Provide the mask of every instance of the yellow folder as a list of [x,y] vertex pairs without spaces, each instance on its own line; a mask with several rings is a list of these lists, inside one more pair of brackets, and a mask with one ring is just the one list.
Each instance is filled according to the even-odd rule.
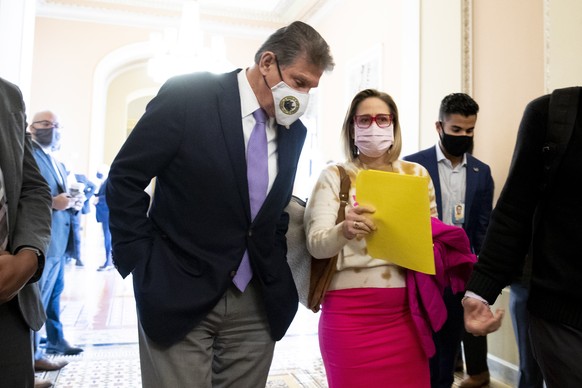
[[430,216],[430,206],[428,190],[429,178],[374,170],[362,170],[356,178],[356,200],[360,206],[369,205],[377,210],[371,215],[377,229],[366,238],[368,253],[372,257],[386,260],[403,267],[428,274],[435,274],[434,256]]

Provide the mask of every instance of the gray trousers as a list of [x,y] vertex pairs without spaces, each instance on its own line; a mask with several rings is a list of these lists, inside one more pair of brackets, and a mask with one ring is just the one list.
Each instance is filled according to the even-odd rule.
[[252,281],[242,294],[234,285],[230,287],[207,317],[179,342],[169,347],[162,347],[148,338],[140,324],[139,329],[139,339],[142,386],[146,388],[170,387],[175,388],[190,388],[265,387],[273,356],[275,343],[271,338],[261,296]]
[[542,371],[545,383],[548,388],[582,387],[582,369],[580,366],[580,361],[582,357],[582,330],[558,323],[552,323],[530,314],[530,337],[533,353]]
[[33,333],[24,320],[18,306],[17,298],[0,305],[0,387],[7,387],[32,388],[34,384],[32,333]]

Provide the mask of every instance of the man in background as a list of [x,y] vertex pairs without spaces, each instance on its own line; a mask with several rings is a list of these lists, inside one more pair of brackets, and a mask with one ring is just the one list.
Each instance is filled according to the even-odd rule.
[[[73,196],[68,192],[66,167],[52,155],[52,149],[58,149],[60,140],[60,127],[57,116],[52,111],[43,111],[35,114],[29,128],[33,142],[33,154],[42,175],[50,186],[52,200],[52,215],[51,238],[46,257],[46,263],[39,284],[42,300],[47,316],[47,320],[45,325],[47,337],[46,352],[67,355],[75,355],[83,351],[81,348],[71,346],[64,337],[62,323],[60,319],[60,299],[64,288],[64,284],[67,244],[72,237],[73,229],[73,217],[81,209],[83,201]],[[62,368],[67,362],[63,360],[56,362],[44,357],[39,347],[40,337],[37,332],[36,339],[35,365],[38,370],[52,370]]]
[[109,170],[108,166],[102,165],[95,175],[101,181],[99,188],[95,194],[95,198],[94,202],[96,210],[96,221],[101,224],[103,235],[103,242],[105,257],[103,264],[96,271],[108,271],[114,268],[112,258],[112,243],[109,222],[109,210],[106,198],[107,176]]
[[[72,218],[73,224],[73,232],[67,246],[66,255],[66,262],[68,263],[71,259],[75,259],[75,267],[80,268],[84,268],[84,263],[82,259],[82,215],[88,214],[91,210],[91,206],[90,201],[94,195],[96,189],[96,185],[86,178],[85,174],[74,174],[68,171],[69,193],[70,195],[82,203],[81,210],[76,212]],[[73,207],[78,208],[78,204]]]
[[[403,159],[416,162],[424,166],[429,172],[435,188],[439,219],[447,224],[462,227],[467,233],[473,253],[479,255],[488,224],[493,202],[494,184],[489,166],[471,155],[479,106],[471,97],[464,93],[453,93],[444,97],[439,108],[439,119],[435,124],[439,139],[438,144]],[[437,352],[430,360],[432,388],[450,388],[453,382],[456,358],[462,356],[459,352],[460,343],[462,338],[467,370],[469,377],[460,383],[461,388],[476,388],[488,384],[490,379],[487,362],[487,337],[476,337],[465,332],[463,324],[463,311],[461,301],[464,293],[452,294],[451,288],[446,288],[444,294],[448,317],[442,329],[433,336]]]
[[26,133],[26,123],[24,103],[19,88],[0,78],[0,350],[0,385],[7,387],[51,387],[51,383],[43,380],[35,381],[34,375],[33,358],[32,331],[38,331],[42,326],[46,317],[40,298],[37,282],[42,274],[45,261],[45,252],[50,240],[51,212],[51,198],[49,188],[40,173],[32,155],[30,138]]

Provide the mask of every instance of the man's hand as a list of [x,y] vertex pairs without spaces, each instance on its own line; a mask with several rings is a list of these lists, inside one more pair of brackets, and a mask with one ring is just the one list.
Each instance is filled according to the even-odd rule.
[[69,194],[65,193],[61,193],[53,198],[52,205],[53,209],[58,210],[63,210],[67,209],[71,207],[73,203]]
[[8,301],[12,299],[35,273],[38,266],[38,259],[35,253],[31,250],[23,249],[14,257],[10,252],[4,251],[0,251],[0,304]]
[[484,336],[497,330],[500,328],[505,311],[502,309],[497,309],[493,315],[493,313],[488,305],[477,299],[470,297],[465,297],[462,302],[464,310],[464,320],[466,331],[476,336]]

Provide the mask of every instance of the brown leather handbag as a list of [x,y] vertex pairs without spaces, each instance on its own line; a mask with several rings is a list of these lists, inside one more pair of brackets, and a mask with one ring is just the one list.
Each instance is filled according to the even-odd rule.
[[[314,312],[318,312],[326,292],[333,276],[336,271],[336,265],[338,254],[328,259],[319,259],[311,258],[311,268],[309,289],[308,298],[308,303],[307,307]],[[349,192],[351,181],[345,170],[342,166],[337,165],[340,175],[340,191],[339,195],[340,201],[336,223],[337,224],[341,222],[345,219],[345,208],[348,203]]]

